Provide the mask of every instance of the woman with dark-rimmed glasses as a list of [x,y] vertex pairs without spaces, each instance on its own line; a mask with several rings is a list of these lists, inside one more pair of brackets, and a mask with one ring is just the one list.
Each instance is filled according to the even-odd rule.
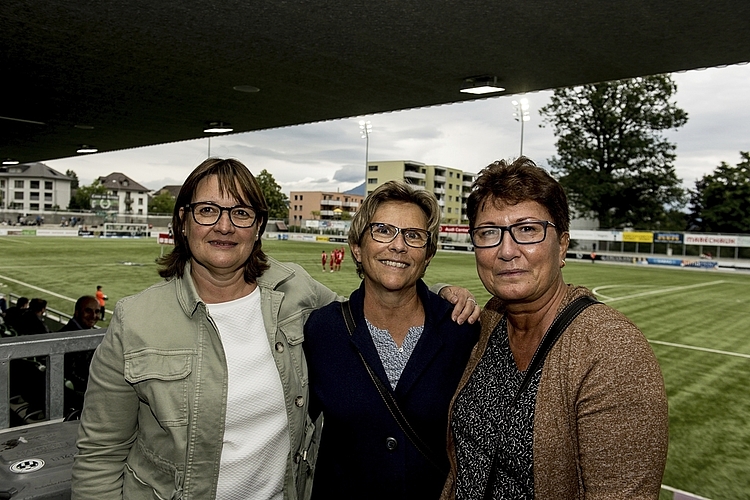
[[666,461],[668,434],[667,402],[660,367],[646,339],[635,325],[613,308],[591,300],[592,293],[584,287],[566,285],[562,272],[570,239],[568,202],[561,184],[527,158],[521,157],[511,163],[497,161],[480,172],[468,201],[468,215],[478,274],[486,289],[494,296],[485,307],[480,318],[482,332],[451,405],[449,437],[451,468],[442,499],[608,499],[657,499]]
[[[437,250],[440,210],[434,194],[414,188],[400,181],[389,181],[367,196],[352,222],[348,238],[352,255],[363,283],[349,298],[351,326],[347,324],[341,304],[331,304],[312,314],[305,326],[305,348],[310,374],[311,408],[313,418],[322,411],[324,418],[323,432],[313,488],[313,499],[437,499],[447,474],[446,433],[448,405],[478,334],[477,325],[458,324],[451,319],[452,305],[428,290],[421,278]],[[396,412],[403,413],[405,423],[399,423]],[[387,405],[391,398],[398,410]],[[407,426],[414,430],[414,437],[406,430]]]

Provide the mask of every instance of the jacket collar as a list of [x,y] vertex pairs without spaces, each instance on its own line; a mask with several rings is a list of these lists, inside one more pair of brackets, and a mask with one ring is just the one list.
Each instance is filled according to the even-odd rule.
[[[199,296],[191,275],[191,262],[188,262],[185,266],[184,272],[182,278],[175,278],[178,301],[184,312],[188,316],[192,316],[204,302]],[[282,283],[294,276],[295,272],[292,268],[279,262],[274,259],[269,257],[268,262],[271,267],[267,270],[257,279],[258,286],[263,292],[263,289],[274,290]]]
[[[430,291],[421,279],[417,283],[417,292],[425,310],[425,323],[423,333],[402,374],[395,391],[397,395],[406,394],[442,347],[443,343],[442,333],[437,327],[446,315],[450,315],[453,306]],[[351,338],[354,348],[359,350],[366,361],[387,387],[390,387],[387,376],[366,324],[363,311],[364,299],[364,282],[350,296],[350,303],[356,326]]]

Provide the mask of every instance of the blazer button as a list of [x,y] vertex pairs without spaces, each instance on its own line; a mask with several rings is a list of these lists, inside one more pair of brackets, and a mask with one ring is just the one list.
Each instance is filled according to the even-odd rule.
[[397,440],[396,439],[392,437],[388,437],[386,440],[386,447],[388,451],[393,451],[397,448],[398,444]]
[[297,396],[295,400],[295,405],[298,407],[303,407],[304,405],[304,397],[300,396]]
[[275,350],[280,353],[282,353],[284,350],[284,346],[282,342],[277,342],[275,345]]

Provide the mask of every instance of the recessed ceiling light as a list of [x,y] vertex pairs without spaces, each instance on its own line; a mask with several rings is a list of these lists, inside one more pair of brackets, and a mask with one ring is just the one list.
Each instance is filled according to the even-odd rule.
[[211,122],[208,127],[204,129],[204,133],[216,133],[216,134],[232,132],[233,130],[230,124],[223,122]]
[[94,153],[98,152],[98,149],[92,146],[87,145],[83,145],[78,148],[76,152],[80,154],[85,154]]
[[19,164],[19,161],[9,158],[7,158],[2,161],[2,165],[15,165]]
[[497,82],[497,77],[491,76],[482,76],[480,77],[473,77],[465,79],[464,84],[460,90],[460,92],[478,95],[484,94],[495,93],[505,91],[505,88],[498,85]]
[[256,87],[249,85],[237,85],[239,86],[234,86],[233,89],[237,91],[249,93],[255,93],[259,92],[260,89]]

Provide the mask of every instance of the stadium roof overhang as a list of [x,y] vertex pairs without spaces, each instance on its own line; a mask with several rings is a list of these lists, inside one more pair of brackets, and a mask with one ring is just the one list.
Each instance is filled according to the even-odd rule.
[[0,157],[27,162],[74,156],[82,144],[109,151],[203,137],[210,122],[226,122],[238,133],[374,113],[457,102],[478,97],[458,92],[470,77],[489,77],[506,91],[489,95],[515,94],[637,76],[746,62],[750,60],[750,2],[743,0],[698,1],[694,0],[569,1],[497,0],[455,1],[411,0],[382,2],[355,0],[209,2],[193,0],[101,0],[93,3],[64,0],[13,0],[0,5],[0,40],[4,90],[0,113]]

